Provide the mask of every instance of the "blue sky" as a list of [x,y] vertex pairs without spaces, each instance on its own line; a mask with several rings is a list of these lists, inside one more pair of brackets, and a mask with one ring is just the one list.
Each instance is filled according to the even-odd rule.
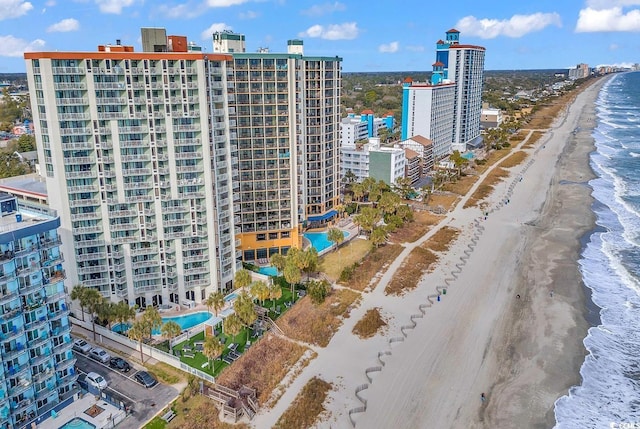
[[342,56],[344,71],[417,71],[430,70],[435,57],[435,43],[451,27],[461,30],[461,43],[486,46],[485,68],[489,70],[506,69],[565,68],[583,62],[591,65],[640,63],[640,0],[540,0],[530,1],[496,0],[492,1],[464,0],[434,6],[435,2],[422,0],[381,1],[270,0],[46,0],[39,1],[0,0],[0,73],[24,72],[23,51],[95,51],[99,44],[115,43],[116,38],[140,51],[140,27],[165,27],[169,35],[184,35],[210,52],[212,31],[226,29],[245,34],[248,52],[266,46],[273,52],[285,52],[287,39],[303,38],[306,55]]

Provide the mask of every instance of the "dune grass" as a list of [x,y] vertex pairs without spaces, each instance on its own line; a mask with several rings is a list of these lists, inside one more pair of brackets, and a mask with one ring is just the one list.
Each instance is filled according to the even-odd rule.
[[387,326],[387,322],[382,317],[380,313],[380,309],[377,307],[368,310],[362,318],[353,326],[352,332],[360,338],[365,339],[369,338],[377,334],[382,329]]
[[373,246],[369,240],[355,238],[337,250],[327,253],[321,257],[320,269],[327,277],[333,281],[337,281],[338,280],[343,269],[363,259],[371,250]]
[[296,397],[293,402],[281,416],[274,426],[274,429],[305,429],[313,426],[317,421],[321,413],[325,410],[324,403],[333,385],[317,377],[313,377],[307,383]]

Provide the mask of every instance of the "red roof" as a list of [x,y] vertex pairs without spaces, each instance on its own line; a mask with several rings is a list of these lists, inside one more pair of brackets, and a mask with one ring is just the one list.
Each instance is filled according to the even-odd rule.
[[427,138],[420,135],[416,135],[409,138],[412,140],[420,144],[425,147],[434,145],[432,140]]
[[435,43],[440,44],[444,44],[444,41],[441,39],[440,39]]
[[454,28],[453,28],[449,30],[445,33],[460,33],[460,31],[459,31]]
[[410,77],[408,77],[404,79],[405,84],[406,83],[410,83],[413,82],[413,79]]
[[445,64],[439,61],[438,61],[434,63],[433,62],[432,66],[444,66]]
[[419,156],[420,155],[416,152],[408,148],[404,148],[405,153],[405,157],[408,159],[413,159]]
[[394,116],[394,113],[390,111],[388,112],[383,116]]
[[363,114],[374,114],[374,112],[372,110],[368,109],[364,110],[360,113]]
[[450,49],[473,49],[486,50],[486,48],[481,46],[473,45],[451,44]]

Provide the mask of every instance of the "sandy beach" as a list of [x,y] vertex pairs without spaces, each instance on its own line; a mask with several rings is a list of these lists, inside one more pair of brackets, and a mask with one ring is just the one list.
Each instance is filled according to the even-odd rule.
[[[552,427],[555,421],[553,407],[555,400],[580,381],[579,371],[585,352],[582,341],[589,326],[585,317],[585,296],[577,263],[581,246],[580,238],[594,227],[588,180],[593,177],[587,156],[593,149],[592,129],[595,124],[594,102],[604,78],[582,92],[534,147],[528,160],[512,169],[509,177],[497,186],[491,197],[487,217],[477,208],[463,209],[464,200],[440,223],[461,230],[460,236],[432,273],[426,273],[417,289],[402,297],[384,296],[384,288],[409,252],[434,234],[434,229],[416,243],[406,244],[403,252],[386,273],[374,291],[364,294],[360,306],[354,310],[325,349],[316,349],[318,355],[291,384],[273,409],[261,411],[251,424],[257,428],[271,427],[309,379],[317,375],[334,385],[320,428],[351,428],[349,412],[363,405],[354,392],[366,402],[366,412],[351,412],[358,428],[533,428]],[[372,307],[379,307],[390,323],[386,333],[361,341],[351,333],[354,324]],[[446,294],[431,305],[428,298],[450,278]]]

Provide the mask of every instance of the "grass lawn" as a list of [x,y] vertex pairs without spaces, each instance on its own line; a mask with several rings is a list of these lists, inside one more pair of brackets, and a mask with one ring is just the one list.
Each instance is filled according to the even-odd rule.
[[[201,332],[190,339],[180,343],[173,347],[174,354],[179,357],[181,361],[192,367],[214,376],[218,376],[225,367],[230,366],[221,359],[217,360],[213,360],[213,368],[209,365],[203,365],[211,361],[202,353],[195,350],[195,342],[204,341],[204,332]],[[233,343],[238,343],[237,353],[241,353],[244,351],[246,342],[251,333],[249,329],[243,328],[240,334],[234,337],[229,336],[221,333],[217,335],[221,342],[227,346]],[[191,346],[194,357],[185,357],[181,352],[183,348],[187,344]],[[227,347],[223,352],[222,357],[226,356],[230,352]]]
[[167,425],[167,423],[159,417],[156,417],[149,422],[149,423],[144,426],[144,429],[164,429]]
[[[177,415],[170,423],[163,426],[144,426],[146,428],[188,429],[248,429],[249,427],[244,423],[232,424],[219,421],[219,410],[213,401],[205,396],[197,394],[185,401],[179,400],[173,403],[172,408]],[[158,420],[164,423],[161,419],[157,418],[148,423],[151,424]]]
[[343,269],[348,266],[359,261],[371,250],[372,246],[371,241],[355,238],[337,250],[326,254],[320,258],[320,269],[327,277],[333,281],[337,281],[338,280]]

